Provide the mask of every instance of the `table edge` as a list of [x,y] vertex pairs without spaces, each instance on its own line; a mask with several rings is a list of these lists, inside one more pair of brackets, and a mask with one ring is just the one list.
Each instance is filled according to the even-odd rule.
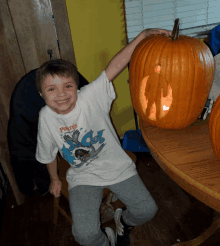
[[[216,205],[220,202],[220,194],[198,182],[196,182],[191,178],[178,169],[173,166],[173,165],[169,164],[168,160],[161,154],[162,155],[158,154],[160,153],[148,139],[144,130],[142,121],[140,118],[139,123],[141,131],[141,132],[146,143],[149,148],[150,152],[152,156],[159,165],[168,176],[182,188],[190,194],[195,197],[199,200],[204,203],[208,206],[220,212],[220,206]],[[210,202],[210,195],[215,201],[216,199],[216,203],[214,200],[211,204]],[[191,186],[189,189],[189,185]],[[203,191],[206,190],[206,192]],[[207,197],[204,196],[207,195]]]

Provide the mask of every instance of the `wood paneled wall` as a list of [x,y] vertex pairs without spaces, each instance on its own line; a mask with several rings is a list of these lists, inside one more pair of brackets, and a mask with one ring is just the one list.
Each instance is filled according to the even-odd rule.
[[66,4],[65,0],[51,0],[52,10],[53,8],[53,13],[55,21],[56,30],[59,41],[60,51],[61,58],[68,61],[72,62],[76,67],[77,65],[74,50],[74,44],[72,43],[72,39],[69,22]]
[[[20,78],[30,71],[37,68],[43,63],[49,60],[50,58],[47,52],[48,48],[52,50],[54,59],[62,58],[71,62],[76,65],[75,57],[69,25],[65,0],[0,0],[0,86],[0,160],[6,173],[18,204],[24,203],[24,196],[19,192],[10,163],[10,158],[7,143],[7,127],[9,116],[9,108],[11,96],[14,89]],[[58,49],[57,40],[57,36],[59,41],[60,50]],[[53,13],[55,20],[55,26],[52,17]]]

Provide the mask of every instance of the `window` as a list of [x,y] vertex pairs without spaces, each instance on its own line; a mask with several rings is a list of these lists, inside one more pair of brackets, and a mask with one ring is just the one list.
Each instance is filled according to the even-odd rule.
[[170,30],[173,30],[174,22],[176,18],[179,18],[179,34],[199,38],[206,38],[210,30],[211,30],[216,26],[220,24],[220,0],[125,0],[125,15],[127,31],[128,42],[130,42],[143,30],[149,28],[158,28]]

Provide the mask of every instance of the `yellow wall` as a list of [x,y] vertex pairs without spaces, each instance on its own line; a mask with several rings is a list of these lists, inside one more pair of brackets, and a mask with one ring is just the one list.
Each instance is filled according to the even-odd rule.
[[[123,4],[123,0],[66,0],[68,14],[74,49],[76,57],[76,61],[79,72],[90,82],[97,78],[106,67],[111,59],[126,45],[126,36]],[[133,115],[133,109],[130,96],[129,85],[127,82],[128,76],[128,69],[126,68],[113,82],[117,97],[113,104],[111,115],[112,120],[118,134],[123,135],[128,130],[135,129],[135,123]]]

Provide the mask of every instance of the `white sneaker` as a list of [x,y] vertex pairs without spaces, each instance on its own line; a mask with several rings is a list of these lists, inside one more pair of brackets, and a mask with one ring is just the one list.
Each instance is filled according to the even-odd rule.
[[117,237],[118,235],[122,236],[124,232],[124,226],[122,225],[120,220],[122,215],[123,210],[120,208],[119,208],[115,211],[114,218],[116,226],[116,243],[117,241]]
[[123,221],[122,214],[125,209],[126,208],[119,208],[115,211],[114,218],[116,225],[116,241],[117,245],[124,246],[129,246],[130,244],[130,233],[134,226],[130,226],[128,225]]
[[105,227],[105,231],[104,232],[107,236],[110,242],[110,244],[111,246],[115,246],[116,240],[115,234],[113,230],[114,229],[112,229],[109,227]]

